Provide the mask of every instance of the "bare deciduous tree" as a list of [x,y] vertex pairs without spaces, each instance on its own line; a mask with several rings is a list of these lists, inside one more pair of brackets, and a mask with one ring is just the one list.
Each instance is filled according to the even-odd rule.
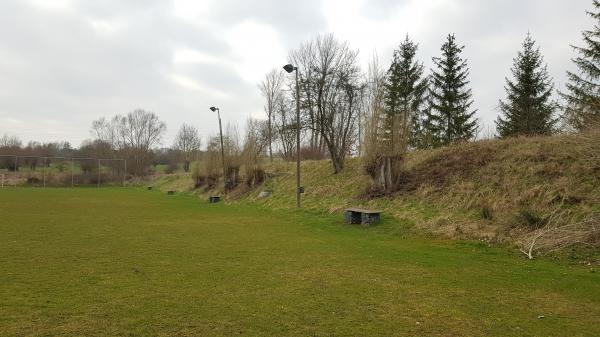
[[237,123],[229,123],[226,127],[224,137],[225,172],[226,174],[224,178],[226,190],[230,190],[236,187],[240,181],[240,168],[242,165],[242,160],[241,155],[242,149],[239,129]]
[[261,159],[268,144],[268,139],[266,127],[266,121],[262,121],[250,118],[248,118],[246,126],[246,135],[241,155],[244,169],[244,175],[245,181],[248,186],[255,186],[263,182],[265,175],[263,170],[261,167]]
[[92,132],[99,140],[112,145],[113,149],[122,153],[128,160],[128,172],[138,175],[145,174],[150,163],[151,163],[152,153],[151,148],[159,144],[166,129],[166,124],[160,120],[155,113],[137,109],[125,115],[118,115],[109,120],[102,118],[92,123]]
[[265,77],[265,79],[259,84],[259,88],[266,101],[264,108],[268,118],[268,147],[270,160],[273,161],[272,141],[273,141],[272,123],[274,114],[276,109],[277,101],[282,94],[282,87],[284,83],[284,78],[282,70],[272,69]]
[[277,100],[273,123],[279,140],[281,145],[281,149],[282,157],[286,160],[292,160],[295,154],[296,132],[296,118],[293,110],[292,103],[283,96],[282,96]]
[[367,77],[367,93],[366,97],[367,117],[367,128],[365,134],[363,145],[365,169],[371,177],[373,181],[373,188],[377,190],[386,191],[394,188],[397,175],[400,168],[396,153],[401,147],[395,146],[389,141],[391,137],[385,131],[384,125],[386,121],[385,100],[385,73],[379,64],[378,58],[374,56],[369,65]]
[[113,149],[117,149],[117,130],[118,116],[115,116],[112,120],[108,120],[103,117],[99,119],[92,122],[92,126],[91,133],[94,138],[102,142],[110,145]]
[[[364,86],[361,82],[361,73],[358,61],[358,51],[352,50],[347,43],[339,41],[332,34],[320,35],[311,41],[302,44],[298,50],[292,51],[289,58],[292,62],[300,65],[301,89],[302,93],[301,102],[304,113],[308,118],[307,126],[319,135],[320,139],[327,148],[332,161],[334,173],[340,172],[343,168],[345,157],[349,151],[355,137],[356,125],[364,93]],[[315,141],[312,136],[311,142]]]
[[[324,144],[317,129],[317,119],[316,106],[317,88],[316,84],[313,80],[315,71],[315,39],[302,43],[298,49],[291,51],[289,58],[291,62],[299,68],[299,85],[301,110],[303,121],[309,133],[309,147],[313,150],[323,150]],[[295,102],[295,82],[291,78],[288,85],[288,89]]]
[[197,129],[191,125],[183,124],[175,137],[174,148],[176,150],[180,153],[184,162],[184,171],[189,173],[190,167],[190,163],[195,154],[197,154],[201,146],[201,139]]
[[21,141],[18,137],[5,134],[0,138],[0,148],[18,148],[22,146],[22,142]]
[[396,190],[400,183],[404,159],[408,147],[410,132],[407,126],[409,122],[407,113],[394,114],[390,115],[385,106],[386,85],[386,75],[379,65],[379,60],[375,56],[369,65],[367,99],[368,120],[366,133],[363,146],[365,154],[364,159],[366,172],[372,177],[374,191],[389,192]]

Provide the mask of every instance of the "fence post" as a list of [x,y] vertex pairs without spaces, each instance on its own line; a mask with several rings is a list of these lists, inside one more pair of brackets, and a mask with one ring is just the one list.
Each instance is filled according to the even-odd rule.
[[74,187],[74,160],[75,159],[71,158],[71,187]]
[[18,177],[18,156],[15,156],[15,161],[14,174],[15,178],[14,187],[18,186],[17,185]]
[[98,177],[97,186],[99,189],[100,185],[100,172],[101,168],[100,163],[100,159],[98,159]]
[[45,156],[43,159],[43,186],[45,189],[46,185],[46,163],[47,159]]
[[123,187],[125,187],[126,177],[127,166],[127,162],[125,158],[124,160],[124,164],[123,181]]

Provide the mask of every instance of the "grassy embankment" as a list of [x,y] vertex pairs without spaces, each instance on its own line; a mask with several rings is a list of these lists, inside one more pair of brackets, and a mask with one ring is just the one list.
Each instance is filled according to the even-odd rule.
[[[407,177],[402,191],[392,195],[375,198],[366,197],[369,181],[358,158],[349,159],[343,172],[337,175],[332,174],[328,161],[307,161],[302,163],[302,184],[307,188],[303,198],[303,207],[316,212],[339,213],[348,206],[361,206],[383,210],[388,218],[394,218],[379,229],[394,232],[402,232],[410,228],[423,233],[435,233],[454,238],[473,238],[496,242],[513,242],[543,225],[548,218],[560,214],[559,221],[572,222],[591,217],[600,212],[600,165],[590,160],[591,142],[579,136],[556,136],[483,141],[424,151],[416,151],[409,154],[406,163]],[[265,164],[265,168],[273,177],[257,189],[240,188],[229,195],[228,200],[258,203],[274,209],[294,208],[295,204],[295,163],[276,162]],[[193,188],[189,175],[180,174],[159,177],[154,183],[158,188],[192,192]],[[264,189],[274,190],[272,196],[262,199],[257,194]],[[193,192],[198,194],[215,193],[201,188]]]

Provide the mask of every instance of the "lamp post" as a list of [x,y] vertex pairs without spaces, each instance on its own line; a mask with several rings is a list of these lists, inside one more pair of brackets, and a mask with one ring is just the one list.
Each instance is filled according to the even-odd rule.
[[296,137],[296,183],[297,181],[296,187],[297,207],[300,208],[301,206],[301,197],[302,189],[300,185],[300,115],[299,92],[298,71],[298,67],[294,66],[291,64],[286,64],[283,68],[286,72],[290,73],[295,70],[296,92],[296,120],[297,124]]
[[214,112],[217,111],[218,115],[219,126],[220,136],[221,153],[223,172],[224,186],[224,190],[226,190],[227,186],[227,180],[225,164],[224,150],[224,146],[222,128],[222,124],[220,114],[220,109],[217,107],[210,107],[210,110]]

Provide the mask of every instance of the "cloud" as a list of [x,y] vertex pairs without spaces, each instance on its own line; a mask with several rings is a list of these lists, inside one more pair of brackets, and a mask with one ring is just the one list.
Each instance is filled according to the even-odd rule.
[[47,10],[64,11],[72,9],[72,1],[68,0],[29,0],[32,6],[41,9]]
[[204,135],[215,134],[217,119],[207,108],[213,105],[221,106],[224,121],[234,121],[241,124],[247,116],[263,116],[263,103],[256,84],[268,70],[285,64],[288,51],[319,33],[332,32],[361,52],[361,60],[365,64],[375,48],[385,63],[389,62],[393,50],[407,33],[420,44],[419,57],[429,68],[447,33],[455,33],[459,42],[466,45],[464,56],[468,58],[476,107],[483,122],[490,125],[495,118],[497,101],[504,96],[504,79],[525,35],[529,31],[539,43],[558,87],[564,87],[565,69],[572,69],[570,44],[579,44],[581,30],[593,27],[585,12],[591,1],[535,0],[526,1],[430,0],[316,0],[298,1],[174,0],[89,1],[79,0],[4,0],[0,5],[0,132],[18,134],[25,140],[68,140],[76,145],[88,136],[91,120],[142,108],[156,112],[169,125],[164,144],[169,146],[179,126],[184,122],[195,124]]

